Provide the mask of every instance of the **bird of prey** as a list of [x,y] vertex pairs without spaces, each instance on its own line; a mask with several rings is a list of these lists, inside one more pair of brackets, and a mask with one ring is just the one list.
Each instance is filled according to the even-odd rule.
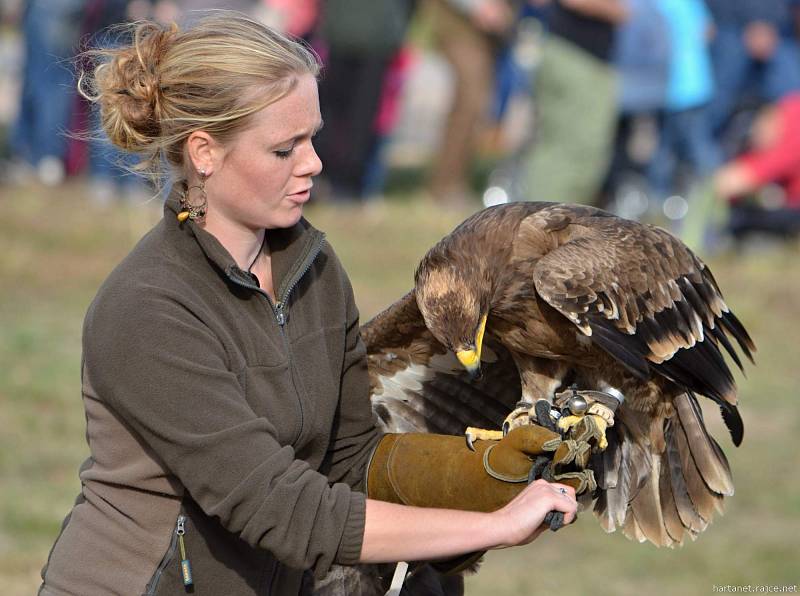
[[[755,347],[745,328],[729,309],[708,267],[674,236],[657,227],[626,220],[592,207],[542,202],[506,204],[482,210],[466,220],[425,254],[416,272],[414,289],[362,327],[370,372],[373,408],[377,419],[387,431],[462,434],[466,427],[498,428],[519,423],[537,402],[544,399],[556,412],[571,391],[614,397],[620,404],[611,418],[594,411],[600,430],[588,465],[597,483],[590,491],[595,513],[607,532],[619,527],[628,538],[666,546],[682,544],[686,536],[695,539],[734,490],[727,458],[706,428],[696,394],[706,396],[718,404],[735,445],[742,443],[743,425],[737,407],[736,384],[722,354],[723,349],[741,369],[742,365],[733,343],[751,360]],[[562,416],[560,428],[566,432],[579,416]]]

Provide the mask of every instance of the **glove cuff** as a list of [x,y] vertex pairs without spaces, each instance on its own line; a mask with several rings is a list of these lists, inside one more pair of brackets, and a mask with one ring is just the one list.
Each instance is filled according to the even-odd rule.
[[461,437],[441,435],[410,433],[404,434],[385,435],[375,449],[367,473],[367,496],[373,499],[414,506],[444,508],[489,512],[501,508],[524,488],[524,484],[500,480],[487,474],[484,464],[484,452],[495,442],[479,441],[475,451],[470,451]]

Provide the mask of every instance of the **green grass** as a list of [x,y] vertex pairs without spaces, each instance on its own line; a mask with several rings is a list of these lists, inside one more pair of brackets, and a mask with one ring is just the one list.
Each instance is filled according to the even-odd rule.
[[[468,594],[511,595],[552,592],[562,594],[710,594],[714,584],[797,584],[800,526],[800,423],[796,393],[800,383],[800,352],[794,343],[800,335],[800,266],[797,251],[787,250],[738,257],[719,257],[710,263],[728,301],[748,327],[759,347],[757,367],[748,367],[748,379],[739,377],[746,431],[743,447],[734,450],[713,410],[707,410],[709,422],[731,461],[737,489],[726,511],[697,541],[671,551],[632,543],[619,534],[606,535],[588,513],[577,524],[525,547],[489,553],[480,573],[468,580]],[[80,392],[80,337],[83,314],[103,278],[160,215],[156,205],[100,211],[83,199],[83,188],[76,184],[56,192],[39,189],[0,189],[0,454],[0,585],[3,595],[32,594],[38,584],[38,573],[79,488],[76,469],[87,455]],[[410,289],[414,267],[427,248],[467,214],[443,211],[413,199],[397,197],[366,209],[324,205],[311,208],[307,216],[327,234],[350,273],[364,320]]]

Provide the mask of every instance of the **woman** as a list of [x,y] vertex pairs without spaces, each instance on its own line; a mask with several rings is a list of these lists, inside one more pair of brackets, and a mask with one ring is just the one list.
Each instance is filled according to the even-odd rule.
[[[369,475],[370,490],[391,501],[406,502],[389,491],[388,466],[426,467],[410,436],[409,459],[386,457],[388,442],[374,428],[370,412],[364,350],[358,335],[358,318],[349,281],[324,237],[301,217],[315,177],[322,169],[311,140],[321,126],[316,85],[317,61],[305,48],[242,16],[218,12],[185,31],[142,22],[135,26],[132,45],[100,53],[102,64],[80,84],[101,106],[103,127],[115,145],[139,154],[153,169],[168,163],[178,182],[166,202],[164,216],[105,281],[89,309],[84,326],[83,393],[91,455],[81,469],[82,492],[57,539],[43,573],[42,594],[173,594],[190,588],[201,594],[300,594],[304,569],[322,578],[332,564],[438,559],[487,548],[526,543],[538,536],[547,511],[562,511],[568,524],[576,513],[573,489],[537,481],[527,488],[490,478],[484,467],[524,477],[531,455],[558,448],[558,438],[534,425],[503,440],[486,460],[453,437],[435,437],[426,454],[449,453],[452,465],[481,477],[455,476],[483,495],[483,501],[462,508],[495,509],[489,513],[411,507],[366,498],[361,492],[370,455],[376,453]],[[448,489],[436,478],[426,483],[439,495]]]

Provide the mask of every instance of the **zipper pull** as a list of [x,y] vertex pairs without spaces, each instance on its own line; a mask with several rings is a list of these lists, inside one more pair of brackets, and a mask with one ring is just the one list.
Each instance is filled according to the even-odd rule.
[[176,531],[178,538],[181,560],[180,565],[183,582],[185,586],[191,586],[193,583],[191,565],[186,554],[184,539],[185,531],[185,516],[181,515],[178,519]]
[[275,309],[276,319],[279,325],[279,326],[283,327],[285,325],[286,319],[284,308],[284,302],[277,302],[275,305]]

